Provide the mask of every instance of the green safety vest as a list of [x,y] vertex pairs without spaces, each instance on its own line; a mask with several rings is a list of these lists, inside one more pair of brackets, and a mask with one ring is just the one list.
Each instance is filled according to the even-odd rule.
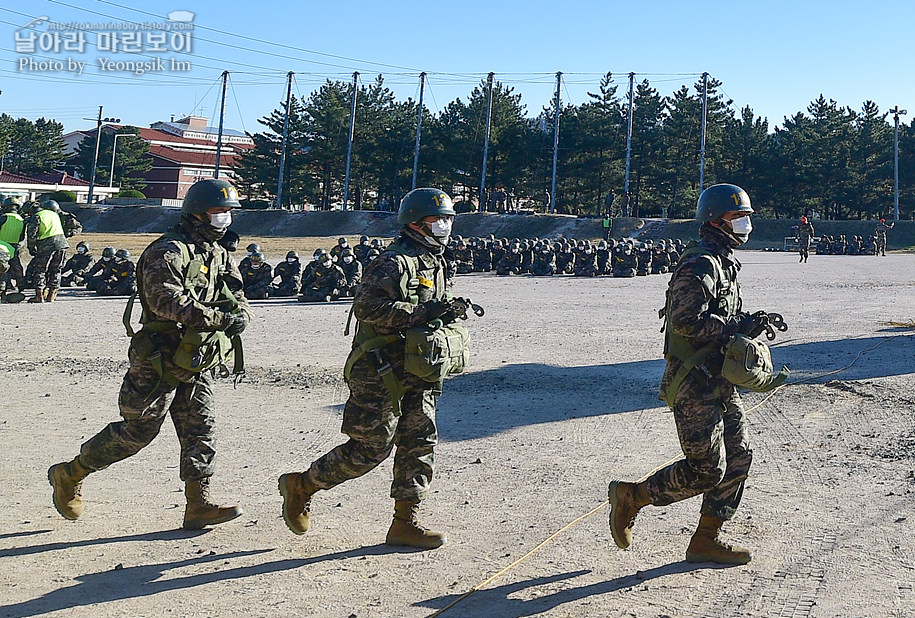
[[22,233],[24,226],[24,221],[22,217],[15,213],[7,213],[6,219],[0,230],[0,240],[13,245],[18,244],[22,238]]
[[[666,402],[672,407],[680,386],[689,373],[701,365],[712,351],[721,344],[715,340],[699,348],[695,348],[688,338],[676,333],[671,326],[671,300],[669,287],[667,295],[667,304],[660,314],[665,320],[664,330],[665,334],[664,357],[669,361],[673,358],[679,359],[682,364],[663,395]],[[709,250],[699,247],[692,247],[685,250],[679,263],[683,264],[686,259],[694,254],[704,256],[700,263],[704,266],[697,273],[707,287],[713,290],[714,299],[709,302],[711,312],[724,317],[734,316],[741,311],[741,301],[736,278],[732,280],[721,266],[719,257]],[[676,272],[671,278],[671,284],[676,276]]]
[[40,210],[37,214],[39,221],[39,229],[37,239],[39,241],[56,236],[63,236],[64,234],[62,223],[60,218],[55,212],[48,210]]

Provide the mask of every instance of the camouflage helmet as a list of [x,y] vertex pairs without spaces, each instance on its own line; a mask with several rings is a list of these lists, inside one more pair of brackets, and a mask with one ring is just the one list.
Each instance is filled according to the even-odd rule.
[[236,189],[227,181],[220,179],[205,179],[197,182],[188,189],[182,205],[182,212],[190,214],[202,214],[211,208],[240,208]]
[[326,249],[320,248],[319,248],[314,251],[313,256],[314,260],[319,260],[323,255],[327,253]]
[[347,239],[344,237],[339,237],[338,240],[338,245],[343,246],[347,245],[348,243]]
[[257,263],[258,265],[264,261],[264,255],[261,251],[252,252],[251,256],[249,256],[250,260],[253,264]]
[[115,253],[116,251],[114,247],[109,246],[104,248],[102,253],[102,257],[105,258],[111,258],[115,257]]
[[397,223],[404,226],[428,216],[439,215],[456,215],[451,198],[442,190],[431,188],[418,188],[407,193],[402,200],[397,214]]
[[119,259],[125,259],[125,260],[130,258],[130,254],[129,250],[125,249],[118,249],[115,253],[115,257]]
[[87,251],[88,252],[91,248],[90,244],[89,243],[84,241],[81,241],[77,243],[77,249],[81,248],[79,247],[84,247]]
[[50,210],[57,213],[62,212],[58,202],[54,200],[47,200],[41,204],[41,209]]
[[696,220],[702,223],[706,223],[719,220],[728,212],[740,212],[748,215],[754,212],[748,194],[741,188],[732,184],[716,184],[705,189],[700,195],[697,206]]
[[299,256],[296,250],[291,250],[287,252],[286,257],[287,261],[290,258],[295,258],[297,261],[299,258]]
[[250,243],[246,248],[246,250],[250,253],[259,252],[261,249],[258,243]]
[[341,258],[349,257],[353,257],[354,253],[352,249],[348,248],[346,248],[340,254]]
[[380,255],[380,252],[376,249],[372,249],[367,252],[366,256],[367,260],[371,261],[372,260],[376,258]]

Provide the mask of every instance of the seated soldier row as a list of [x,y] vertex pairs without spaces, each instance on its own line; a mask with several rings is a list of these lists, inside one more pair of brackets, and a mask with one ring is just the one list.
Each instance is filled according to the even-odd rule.
[[311,261],[303,265],[297,252],[293,249],[286,253],[285,261],[272,268],[257,243],[247,245],[248,254],[239,265],[244,283],[244,291],[247,299],[265,299],[273,297],[297,297],[301,302],[328,302],[344,297],[352,297],[361,281],[363,268],[372,260],[380,254],[384,247],[379,238],[369,243],[367,236],[362,236],[356,248],[350,248],[345,238],[341,237],[331,251],[317,248]]
[[[136,267],[130,259],[130,252],[126,249],[105,248],[100,259],[96,261],[90,252],[91,248],[89,243],[82,241],[77,244],[76,253],[66,261],[61,271],[61,287],[84,287],[104,296],[128,296],[136,292]],[[26,268],[26,280],[29,279],[29,268]]]
[[875,255],[877,251],[877,235],[869,236],[866,241],[862,236],[855,235],[850,239],[846,241],[846,235],[843,234],[838,236],[825,235],[820,238],[816,246],[816,253],[819,255]]
[[453,270],[456,274],[494,271],[499,275],[528,274],[539,276],[566,274],[577,276],[598,276],[609,275],[620,277],[666,273],[675,264],[686,245],[682,241],[670,239],[655,243],[651,240],[639,241],[629,238],[592,243],[588,240],[559,239],[554,241],[516,238],[509,243],[508,239],[495,239],[492,235],[488,238],[474,238],[467,241],[460,237],[454,238],[450,252],[453,256]]

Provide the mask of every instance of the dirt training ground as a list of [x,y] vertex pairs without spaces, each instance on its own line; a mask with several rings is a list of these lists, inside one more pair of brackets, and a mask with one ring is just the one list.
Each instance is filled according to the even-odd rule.
[[[657,309],[662,305],[668,276],[591,279],[459,276],[454,291],[486,306],[486,317],[470,322],[474,346],[472,370],[447,382],[439,407],[438,471],[422,519],[449,532],[448,545],[430,552],[400,551],[381,544],[392,514],[390,460],[362,478],[315,496],[312,530],[300,538],[289,533],[282,520],[275,478],[284,471],[298,470],[343,439],[338,429],[346,390],[340,375],[350,343],[342,334],[349,304],[306,305],[285,299],[255,303],[256,318],[245,334],[248,377],[235,391],[227,381],[218,383],[220,459],[213,485],[215,496],[244,506],[243,517],[206,532],[181,532],[183,497],[177,471],[177,440],[167,420],[158,439],[136,456],[89,477],[84,484],[85,512],[79,522],[66,522],[54,511],[45,472],[50,464],[75,455],[81,442],[117,418],[116,403],[128,342],[120,322],[125,301],[66,289],[54,305],[1,305],[0,430],[4,508],[0,512],[0,616],[238,616],[417,617],[430,615],[528,552],[553,533],[606,500],[607,480],[639,478],[680,453],[671,416],[655,395],[663,366]],[[446,617],[603,616],[817,617],[915,615],[915,413],[915,338],[878,322],[915,318],[914,255],[895,254],[885,258],[813,256],[802,266],[793,254],[744,252],[741,276],[746,309],[780,311],[791,326],[773,349],[774,362],[792,367],[791,383],[771,396],[747,394],[754,461],[741,509],[724,531],[756,553],[745,567],[711,568],[682,561],[698,517],[699,499],[642,511],[630,551],[617,550],[609,536],[606,507],[570,528],[523,562],[442,614]]]

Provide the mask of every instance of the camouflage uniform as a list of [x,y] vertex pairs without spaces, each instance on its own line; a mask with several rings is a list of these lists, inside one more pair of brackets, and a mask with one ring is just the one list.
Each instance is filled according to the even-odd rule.
[[[647,479],[648,495],[654,505],[663,506],[703,493],[701,513],[727,520],[732,518],[740,501],[752,458],[741,399],[735,387],[721,376],[723,354],[716,346],[701,366],[688,373],[673,399],[673,414],[685,458],[663,468]],[[740,266],[725,234],[705,224],[700,232],[699,247],[713,253],[688,255],[677,267],[670,281],[668,295],[668,328],[687,340],[695,350],[713,342],[724,342],[739,330],[743,317],[737,277]],[[665,351],[667,363],[661,384],[662,399],[683,362]],[[720,281],[710,260],[719,261],[724,278]]]
[[885,256],[886,245],[887,241],[887,231],[893,228],[896,223],[887,224],[882,219],[877,226],[874,233],[876,250],[874,255],[881,256],[879,255]]
[[[70,246],[63,233],[44,238],[39,238],[42,231],[42,222],[38,214],[33,214],[26,225],[26,233],[29,252],[33,255],[34,271],[32,286],[38,289],[47,288],[57,290],[60,286],[60,273],[66,258],[66,253]],[[44,210],[45,216],[61,221],[59,215],[49,210]]]
[[249,260],[249,265],[244,271],[240,271],[240,275],[244,283],[243,289],[246,297],[250,299],[265,299],[269,297],[271,286],[273,279],[273,272],[271,266],[265,261],[260,263],[256,268],[253,262]]
[[336,300],[339,296],[346,283],[346,276],[342,269],[337,264],[333,263],[326,265],[322,262],[318,262],[303,279],[299,300],[303,302],[323,302],[329,299]]
[[[350,438],[311,464],[309,475],[318,489],[328,489],[343,482],[363,475],[385,460],[394,449],[394,477],[390,496],[396,500],[421,501],[426,497],[434,468],[434,447],[438,441],[435,415],[437,394],[433,389],[434,385],[404,371],[405,344],[400,341],[382,348],[381,353],[406,391],[401,402],[399,416],[394,413],[391,395],[366,354],[353,364],[347,383],[350,393],[344,409],[342,432]],[[406,229],[397,244],[403,255],[389,249],[372,261],[366,271],[353,303],[354,316],[361,322],[370,324],[379,335],[393,334],[427,322],[424,302],[445,299],[445,264],[442,256],[417,240],[418,234]],[[400,292],[400,282],[407,272],[403,260],[414,260],[417,265],[417,278],[421,282],[416,292],[420,304],[414,305]]]
[[798,242],[798,248],[800,260],[802,262],[806,262],[809,257],[809,250],[812,238],[815,233],[813,225],[808,221],[806,222],[801,222],[798,226],[796,234],[796,238]]
[[116,266],[114,259],[103,257],[99,259],[85,275],[86,288],[93,291],[97,291],[103,286],[105,281],[111,277]]
[[[151,442],[159,432],[167,413],[171,415],[180,443],[179,475],[183,481],[204,479],[212,475],[216,453],[214,440],[215,402],[211,378],[208,372],[193,373],[175,366],[171,360],[183,333],[179,329],[153,334],[164,364],[163,378],[159,376],[148,358],[142,358],[133,345],[128,352],[130,366],[123,380],[119,395],[119,408],[123,420],[112,423],[81,446],[79,460],[89,470],[99,470],[133,455]],[[208,240],[200,231],[206,224],[186,214],[176,230],[187,244],[193,259],[198,259],[211,269],[218,269],[217,285],[210,287],[207,281],[194,289],[199,301],[189,297],[184,284],[184,265],[179,243],[175,240],[160,238],[147,247],[138,261],[139,298],[150,319],[171,322],[202,331],[224,330],[229,322],[229,313],[202,304],[216,299],[222,282],[227,284],[243,310],[248,311],[248,305],[242,293],[242,281],[236,265],[224,248]]]
[[273,270],[273,278],[280,278],[280,282],[276,285],[271,286],[270,296],[275,297],[296,296],[301,285],[302,272],[303,268],[300,260],[296,258],[293,262],[289,262],[287,257],[287,260],[278,264]]
[[100,295],[107,296],[128,296],[136,292],[136,266],[129,260],[124,260],[120,262],[116,258],[110,277],[102,281],[95,291]]
[[503,276],[515,274],[520,274],[522,270],[522,255],[519,247],[515,246],[505,253],[501,259],[496,265],[496,269],[497,275]]

